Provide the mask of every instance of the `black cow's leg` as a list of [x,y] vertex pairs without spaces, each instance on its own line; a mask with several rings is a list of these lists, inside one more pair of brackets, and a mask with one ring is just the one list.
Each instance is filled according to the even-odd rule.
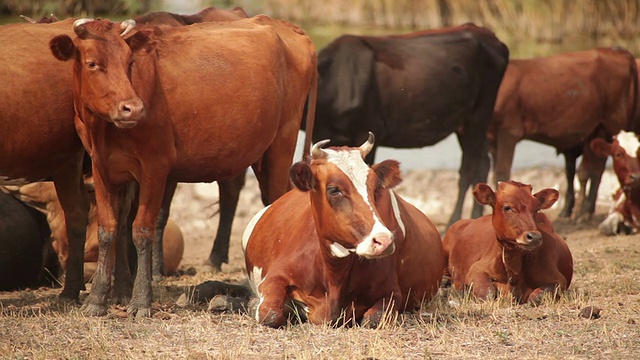
[[[488,141],[486,135],[486,127],[476,126],[472,128],[467,128],[457,134],[462,151],[462,158],[459,173],[458,196],[454,210],[446,228],[461,218],[463,205],[465,196],[468,189],[478,183],[482,182],[486,182],[490,166],[490,161],[488,151]],[[483,215],[483,206],[474,201],[471,217],[476,218]],[[484,134],[480,137],[478,134]]]
[[594,153],[589,146],[590,140],[585,146],[583,152],[583,161],[581,167],[584,165],[590,185],[589,192],[578,211],[577,218],[578,221],[588,221],[594,213],[597,199],[597,195],[602,176],[606,165],[607,158],[601,157]]
[[220,271],[222,263],[228,263],[228,257],[232,225],[239,199],[240,191],[245,186],[246,171],[231,179],[218,182],[219,191],[220,213],[219,225],[217,231],[212,250],[209,257],[208,261],[216,270]]
[[163,237],[164,229],[169,218],[171,202],[173,198],[177,186],[177,182],[167,182],[165,189],[161,208],[157,220],[152,251],[152,274],[154,282],[162,279],[165,274],[164,270]]

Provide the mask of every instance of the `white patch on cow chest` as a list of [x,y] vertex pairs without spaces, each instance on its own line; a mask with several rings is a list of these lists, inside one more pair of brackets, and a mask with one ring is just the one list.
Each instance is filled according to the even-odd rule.
[[246,249],[251,235],[257,223],[263,215],[265,212],[270,206],[270,205],[264,208],[257,213],[253,216],[245,229],[243,233],[242,240],[242,245],[243,253],[247,254],[246,253]]
[[406,234],[405,226],[401,218],[401,216],[397,200],[397,195],[393,190],[389,190],[391,195],[391,202],[394,215],[401,229],[403,236]]
[[22,178],[20,178],[14,179],[7,176],[0,175],[0,185],[5,186],[18,186],[25,185],[30,183],[32,182]]
[[636,158],[637,151],[640,146],[640,142],[637,136],[634,132],[628,132],[622,131],[616,135],[616,139],[621,147],[624,149],[628,156],[633,157],[631,158]]

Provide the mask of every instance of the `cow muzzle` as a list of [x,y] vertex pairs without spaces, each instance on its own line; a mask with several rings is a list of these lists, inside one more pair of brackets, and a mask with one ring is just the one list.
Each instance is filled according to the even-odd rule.
[[111,118],[114,124],[119,128],[126,129],[131,128],[136,125],[138,121],[144,117],[146,113],[146,110],[143,102],[140,98],[135,98],[120,102],[117,107],[115,114]]
[[536,231],[531,231],[527,232],[517,239],[518,244],[520,244],[523,249],[528,250],[532,250],[536,248],[542,244],[542,235],[540,231],[534,230]]
[[390,232],[386,231],[370,235],[356,247],[356,254],[366,258],[379,258],[391,255],[395,252],[395,244],[393,235]]

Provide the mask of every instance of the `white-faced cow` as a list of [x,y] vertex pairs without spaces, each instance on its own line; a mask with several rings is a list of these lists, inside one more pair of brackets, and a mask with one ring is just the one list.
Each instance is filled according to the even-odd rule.
[[599,226],[600,231],[606,235],[614,235],[618,233],[626,233],[635,232],[640,229],[640,166],[638,158],[640,147],[640,141],[636,133],[622,131],[613,137],[612,144],[602,139],[598,138],[592,140],[590,146],[595,153],[605,158],[611,156],[613,163],[613,169],[619,181],[620,188],[614,195],[614,201],[607,217]]
[[[509,179],[516,144],[524,138],[552,146],[565,156],[567,187],[564,206],[560,216],[580,219],[589,219],[595,210],[598,189],[605,166],[605,158],[594,155],[588,144],[594,137],[609,138],[622,130],[632,130],[637,107],[638,87],[638,76],[635,60],[629,52],[620,48],[598,48],[592,50],[559,54],[547,57],[510,60],[499,91],[493,118],[489,128],[490,146],[494,161],[495,181],[504,181]],[[574,195],[574,178],[576,171],[576,160],[580,155],[584,157],[577,174],[581,185],[577,202]],[[586,190],[587,186],[591,187],[587,197]]]
[[386,310],[399,311],[416,309],[436,293],[443,273],[444,261],[439,233],[427,217],[391,190],[401,181],[398,161],[387,160],[370,167],[362,160],[373,148],[373,134],[360,148],[341,147],[321,149],[328,139],[315,144],[310,158],[293,165],[290,171],[291,180],[296,187],[259,213],[250,222],[243,236],[247,274],[258,301],[255,315],[258,322],[273,327],[282,327],[290,315],[292,303],[297,303],[300,316],[315,324],[326,323],[352,323],[359,321],[370,326],[376,326]]
[[444,249],[447,260],[447,270],[456,289],[472,288],[473,294],[480,298],[493,298],[499,295],[513,296],[520,303],[540,304],[546,292],[555,295],[557,291],[569,288],[573,272],[573,262],[571,253],[566,243],[554,230],[548,218],[540,210],[547,209],[555,203],[559,195],[558,190],[547,188],[532,195],[532,187],[515,181],[499,182],[495,193],[487,184],[478,184],[474,190],[474,196],[479,203],[492,206],[493,214],[476,219],[465,219],[455,223],[448,230],[443,240]]
[[79,21],[73,26],[75,38],[61,34],[50,41],[51,52],[60,60],[72,60],[76,127],[84,145],[91,156],[98,212],[100,253],[91,292],[83,307],[85,313],[95,315],[105,314],[113,263],[108,255],[119,225],[119,194],[131,183],[139,183],[139,204],[132,227],[133,239],[138,254],[138,266],[128,313],[148,317],[151,306],[151,247],[160,210],[177,182],[197,182],[230,179],[252,165],[264,194],[271,202],[287,191],[289,184],[287,170],[291,163],[306,97],[315,86],[316,63],[315,48],[306,34],[298,26],[264,16],[256,17],[230,22],[204,23],[172,28],[146,28],[135,31],[134,22],[126,21],[126,30],[107,20]]
[[[458,27],[424,31],[403,35],[378,37],[345,35],[336,39],[318,54],[318,66],[319,76],[317,113],[313,141],[329,138],[338,145],[357,146],[366,139],[368,130],[374,132],[378,139],[375,145],[399,148],[415,148],[433,145],[455,132],[462,150],[458,197],[449,225],[461,217],[465,194],[477,182],[486,182],[490,166],[487,138],[478,134],[484,134],[488,128],[500,83],[508,61],[508,48],[488,29],[467,24]],[[474,203],[472,217],[482,216],[482,206]],[[374,163],[375,147],[366,159],[369,164]]]

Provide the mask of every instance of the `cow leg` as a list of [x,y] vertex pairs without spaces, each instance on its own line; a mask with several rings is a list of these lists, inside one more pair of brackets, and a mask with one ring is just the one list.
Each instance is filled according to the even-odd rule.
[[137,187],[136,183],[129,183],[121,194],[118,223],[118,229],[116,237],[116,254],[115,263],[114,282],[112,294],[112,303],[122,305],[126,305],[130,302],[131,298],[133,283],[132,272],[129,259],[129,248],[132,241],[131,226],[135,213],[133,210],[138,206],[133,204],[136,201]]
[[259,166],[253,166],[254,172],[259,183],[264,206],[270,204],[289,190],[291,185],[289,178],[289,169],[292,163],[298,132],[298,127],[282,126],[279,133],[276,138],[279,140],[273,142],[266,151]]
[[286,295],[287,284],[283,281],[277,278],[270,278],[262,283],[259,288],[260,293],[259,296],[258,305],[253,301],[256,310],[250,309],[250,314],[255,316],[255,319],[261,324],[274,328],[279,328],[285,325],[287,319],[285,313],[284,305],[286,300],[287,293]]
[[[565,173],[567,184],[567,189],[565,195],[565,203],[563,208],[559,215],[562,218],[570,218],[572,212],[575,205],[575,196],[574,181],[576,170],[576,163],[577,159],[581,154],[581,149],[578,147],[569,150],[563,153],[565,160]],[[581,188],[583,188],[587,185],[581,183]]]
[[69,243],[68,259],[64,288],[59,297],[64,300],[79,301],[79,295],[80,291],[85,289],[84,282],[84,247],[86,239],[86,231],[88,220],[88,215],[89,203],[82,176],[82,160],[84,156],[84,150],[77,155],[75,160],[68,163],[53,176],[54,185],[63,211],[66,224],[67,236]]
[[[446,228],[461,218],[463,205],[467,190],[471,187],[478,183],[486,182],[490,166],[490,162],[488,152],[488,141],[486,136],[478,136],[478,134],[486,134],[486,126],[467,127],[463,131],[457,133],[458,140],[462,150],[462,158],[459,173],[458,196],[454,210]],[[483,206],[474,201],[471,217],[476,218],[483,215]]]
[[245,186],[246,170],[231,180],[218,181],[220,209],[220,218],[216,236],[212,250],[208,259],[208,263],[213,266],[219,272],[223,263],[228,263],[228,255],[232,225],[239,199],[240,191]]
[[154,241],[152,251],[152,276],[154,281],[161,281],[165,273],[164,268],[163,239],[164,229],[169,218],[171,202],[173,198],[177,186],[177,182],[168,182],[166,185],[161,207],[156,224]]
[[155,175],[148,177],[153,179],[153,183],[149,182],[147,183],[141,182],[139,194],[139,204],[137,213],[133,223],[132,232],[133,242],[136,248],[137,260],[137,269],[133,288],[132,299],[126,311],[134,316],[143,316],[147,317],[151,315],[152,289],[152,260],[153,244],[155,237],[156,226],[164,198],[164,193],[166,186],[166,176]]
[[[583,153],[583,160],[581,164],[579,177],[582,178],[583,176],[587,178],[590,184],[588,196],[585,196],[586,192],[585,184],[583,184],[581,179],[582,188],[580,193],[584,199],[577,215],[576,220],[580,222],[590,220],[595,211],[598,190],[605,167],[607,159],[599,156],[592,151],[589,145],[585,145]],[[581,175],[584,171],[585,175]]]
[[387,323],[391,320],[395,319],[395,315],[399,313],[399,308],[402,302],[402,297],[395,294],[399,294],[399,290],[398,292],[394,292],[394,295],[380,299],[370,308],[364,313],[361,323],[362,327],[377,328],[382,324]]
[[498,294],[498,289],[485,271],[481,270],[475,265],[470,268],[468,275],[466,283],[470,285],[475,296],[482,299],[495,299]]
[[494,175],[494,179],[496,187],[498,181],[505,181],[510,180],[511,174],[511,170],[516,146],[518,139],[512,137],[507,134],[496,134],[496,148],[493,161]]
[[91,291],[80,310],[86,315],[97,316],[105,315],[107,311],[106,306],[106,301],[111,289],[111,279],[113,272],[114,265],[113,261],[115,257],[113,253],[114,249],[112,243],[116,237],[117,227],[118,212],[120,208],[118,201],[122,199],[121,193],[112,194],[108,191],[98,172],[94,167],[93,172],[96,198],[98,223],[98,238],[99,246],[97,267],[93,277]]

